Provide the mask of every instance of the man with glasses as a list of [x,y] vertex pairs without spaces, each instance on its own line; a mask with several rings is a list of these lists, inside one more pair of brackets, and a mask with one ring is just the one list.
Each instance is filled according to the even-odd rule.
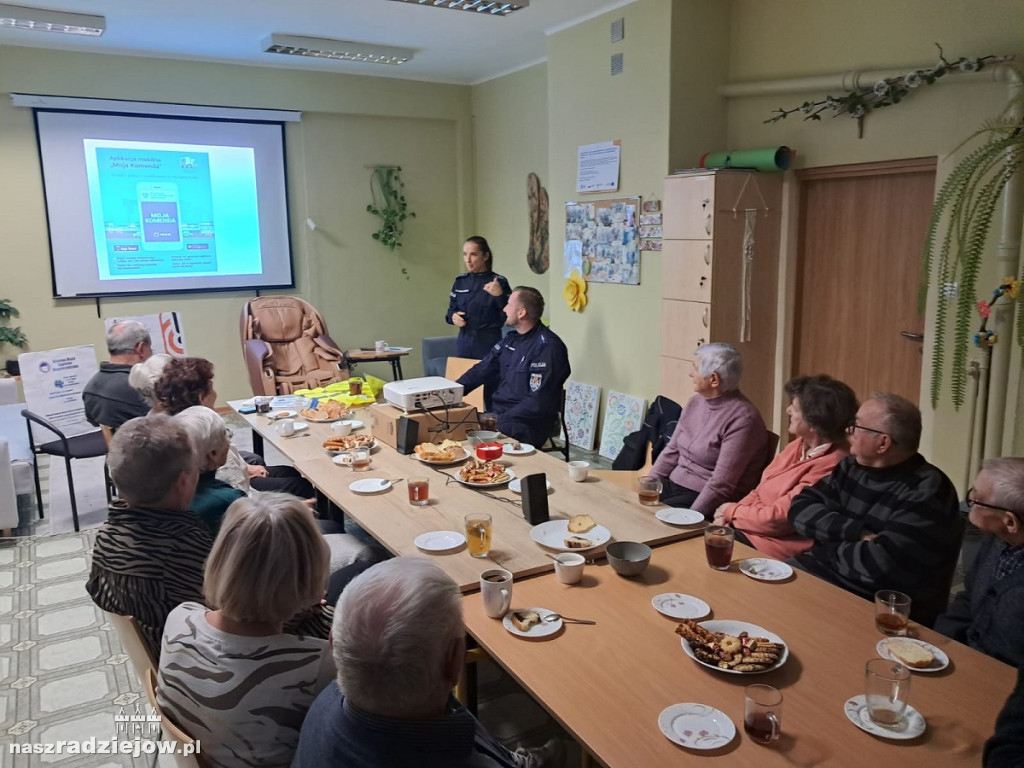
[[1024,666],[1024,521],[1024,458],[1000,458],[986,461],[967,497],[970,522],[987,535],[966,577],[965,589],[936,622],[936,630],[999,660],[1017,667]]
[[100,369],[87,383],[83,391],[86,418],[91,424],[108,426],[115,430],[130,419],[147,415],[150,407],[129,383],[128,378],[133,365],[147,360],[153,355],[151,337],[144,326],[134,320],[114,324],[106,334],[106,342],[110,359],[100,364]]
[[876,394],[862,404],[853,423],[848,429],[851,454],[840,461],[833,473],[794,497],[787,517],[799,535],[814,540],[812,548],[791,560],[794,565],[869,600],[881,589],[896,589],[912,597],[911,618],[930,627],[945,608],[963,531],[955,488],[947,477],[918,453],[921,425],[920,411],[914,404],[895,394]]

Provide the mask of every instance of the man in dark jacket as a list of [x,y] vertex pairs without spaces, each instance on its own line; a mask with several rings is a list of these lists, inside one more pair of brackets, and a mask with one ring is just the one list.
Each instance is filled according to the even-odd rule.
[[967,497],[971,522],[987,535],[966,577],[965,589],[936,622],[935,630],[1015,667],[1024,667],[1024,521],[1024,458],[1000,458],[986,461]]
[[562,389],[571,372],[566,346],[561,339],[540,321],[544,308],[544,299],[537,289],[521,286],[513,291],[505,308],[506,324],[515,330],[496,344],[483,360],[457,379],[467,393],[482,385],[493,387],[492,407],[498,419],[498,429],[506,435],[539,446],[551,435],[557,422],[562,400]]
[[147,360],[153,353],[150,333],[140,323],[131,321],[114,324],[105,336],[110,360],[101,364],[100,369],[87,383],[83,391],[86,418],[91,424],[108,426],[115,430],[130,419],[147,415],[150,409],[136,390],[129,384],[128,377],[133,365]]

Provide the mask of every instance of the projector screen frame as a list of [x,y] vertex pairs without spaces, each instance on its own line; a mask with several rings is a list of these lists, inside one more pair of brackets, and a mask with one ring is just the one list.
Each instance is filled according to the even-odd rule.
[[[129,298],[142,296],[236,292],[257,294],[270,290],[287,290],[296,288],[295,259],[294,255],[285,123],[299,120],[299,113],[256,109],[209,107],[163,103],[96,100],[97,108],[90,108],[88,99],[57,97],[28,97],[12,94],[13,104],[32,108],[40,168],[50,261],[52,298],[59,300]],[[202,123],[243,124],[274,128],[280,155],[280,243],[284,243],[287,254],[278,260],[284,279],[272,279],[267,282],[245,282],[246,274],[231,274],[234,281],[229,284],[218,282],[193,287],[171,286],[166,287],[152,286],[154,278],[148,278],[149,286],[131,290],[89,290],[72,294],[60,289],[58,283],[58,266],[54,253],[54,220],[46,185],[43,142],[39,122],[40,113],[64,113]],[[89,247],[95,262],[99,257],[94,247]],[[210,276],[216,280],[224,278],[220,276]]]

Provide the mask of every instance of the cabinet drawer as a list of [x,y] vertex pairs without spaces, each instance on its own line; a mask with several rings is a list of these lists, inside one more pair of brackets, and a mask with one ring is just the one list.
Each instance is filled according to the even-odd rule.
[[715,209],[715,174],[701,175],[670,177],[665,180],[663,207],[663,235],[665,239],[709,239],[712,235],[714,224],[713,218]]
[[663,280],[662,285],[662,298],[704,302],[711,302],[713,245],[711,240],[664,240],[663,244],[662,259]]
[[710,341],[711,304],[706,303],[662,299],[661,356],[687,360],[692,360],[696,348]]

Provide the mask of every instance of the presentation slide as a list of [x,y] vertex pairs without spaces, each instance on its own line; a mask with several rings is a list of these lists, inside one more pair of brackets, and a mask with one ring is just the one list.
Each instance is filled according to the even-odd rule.
[[283,123],[233,119],[160,116],[36,109],[35,114],[42,164],[55,298],[288,288],[294,285],[288,212]]
[[161,277],[260,274],[261,266],[255,161],[252,148],[170,144],[84,139],[84,147],[98,271],[101,279],[124,279],[142,276]]

